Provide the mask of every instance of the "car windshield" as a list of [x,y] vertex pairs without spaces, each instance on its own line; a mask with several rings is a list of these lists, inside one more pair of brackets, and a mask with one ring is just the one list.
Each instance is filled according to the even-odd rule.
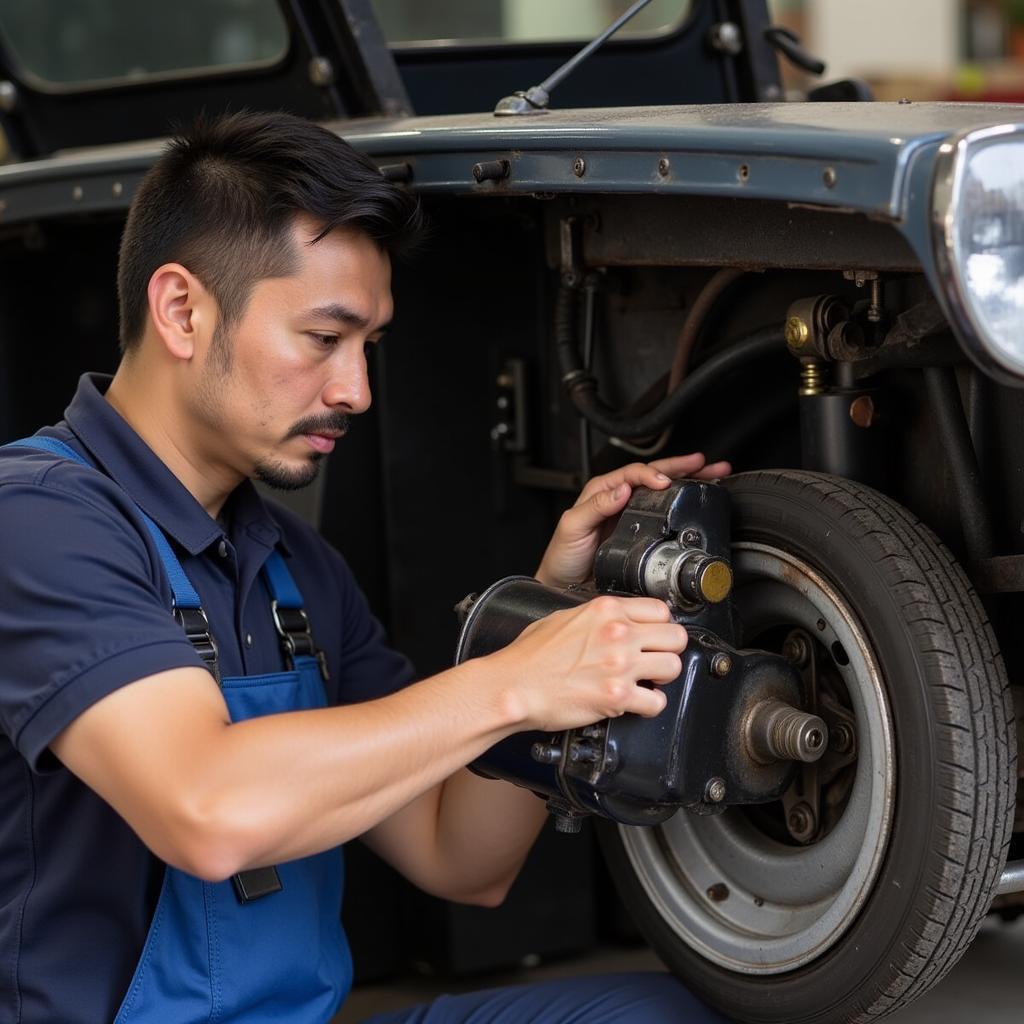
[[[634,0],[514,0],[433,0],[429,5],[419,0],[373,0],[372,6],[390,43],[402,46],[427,45],[446,45],[481,41],[515,43],[529,42],[588,41],[628,9]],[[674,30],[684,21],[692,6],[692,0],[654,0],[619,31],[619,37],[656,35]]]
[[158,4],[127,0],[0,0],[0,30],[20,77],[37,88],[66,89],[216,69],[274,64],[285,55],[288,45],[288,29],[277,0],[178,0],[173,4]]

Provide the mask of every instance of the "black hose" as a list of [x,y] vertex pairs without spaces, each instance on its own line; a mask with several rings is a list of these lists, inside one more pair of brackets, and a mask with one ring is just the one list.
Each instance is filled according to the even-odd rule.
[[983,493],[983,486],[977,457],[973,446],[954,368],[941,366],[923,367],[924,381],[939,433],[939,440],[952,469],[955,492],[959,507],[962,532],[968,557],[971,562],[976,563],[991,556],[994,545],[991,519]]
[[751,333],[710,358],[688,373],[676,389],[650,411],[631,418],[608,406],[597,394],[597,383],[594,377],[584,370],[575,340],[575,315],[576,293],[568,287],[561,287],[557,296],[554,317],[554,341],[563,383],[575,407],[590,423],[609,436],[628,438],[650,437],[680,417],[685,407],[691,405],[725,374],[752,360],[786,350],[782,327],[771,327]]

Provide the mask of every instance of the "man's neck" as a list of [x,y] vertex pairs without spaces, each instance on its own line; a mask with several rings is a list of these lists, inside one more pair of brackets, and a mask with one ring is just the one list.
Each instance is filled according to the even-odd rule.
[[192,443],[192,429],[169,389],[154,387],[146,382],[160,379],[158,373],[149,373],[137,356],[123,359],[105,395],[107,402],[112,406],[214,519],[218,517],[229,495],[243,478],[225,467],[218,468],[205,462],[198,453],[198,447]]

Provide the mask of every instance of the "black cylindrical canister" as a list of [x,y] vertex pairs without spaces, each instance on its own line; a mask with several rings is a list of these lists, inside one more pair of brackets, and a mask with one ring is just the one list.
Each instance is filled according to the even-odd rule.
[[594,592],[557,590],[548,587],[529,576],[511,576],[498,581],[481,594],[471,605],[459,639],[455,657],[455,663],[493,653],[512,643],[528,625],[556,611],[579,606],[594,596]]
[[[471,605],[460,636],[455,657],[455,664],[496,652],[514,641],[528,625],[556,611],[579,606],[594,596],[594,592],[554,590],[531,577],[513,576],[498,581],[481,594]],[[469,766],[482,775],[506,779],[549,797],[562,795],[557,766],[539,763],[530,755],[534,743],[550,744],[557,739],[554,735],[532,731],[517,733],[498,743]]]

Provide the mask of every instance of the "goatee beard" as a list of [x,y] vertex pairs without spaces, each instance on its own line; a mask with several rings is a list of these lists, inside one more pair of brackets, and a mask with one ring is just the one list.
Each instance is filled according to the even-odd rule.
[[287,466],[280,462],[261,461],[255,465],[253,474],[256,479],[275,490],[286,491],[295,491],[309,486],[318,476],[323,457],[322,453],[312,453],[306,465],[298,468]]

